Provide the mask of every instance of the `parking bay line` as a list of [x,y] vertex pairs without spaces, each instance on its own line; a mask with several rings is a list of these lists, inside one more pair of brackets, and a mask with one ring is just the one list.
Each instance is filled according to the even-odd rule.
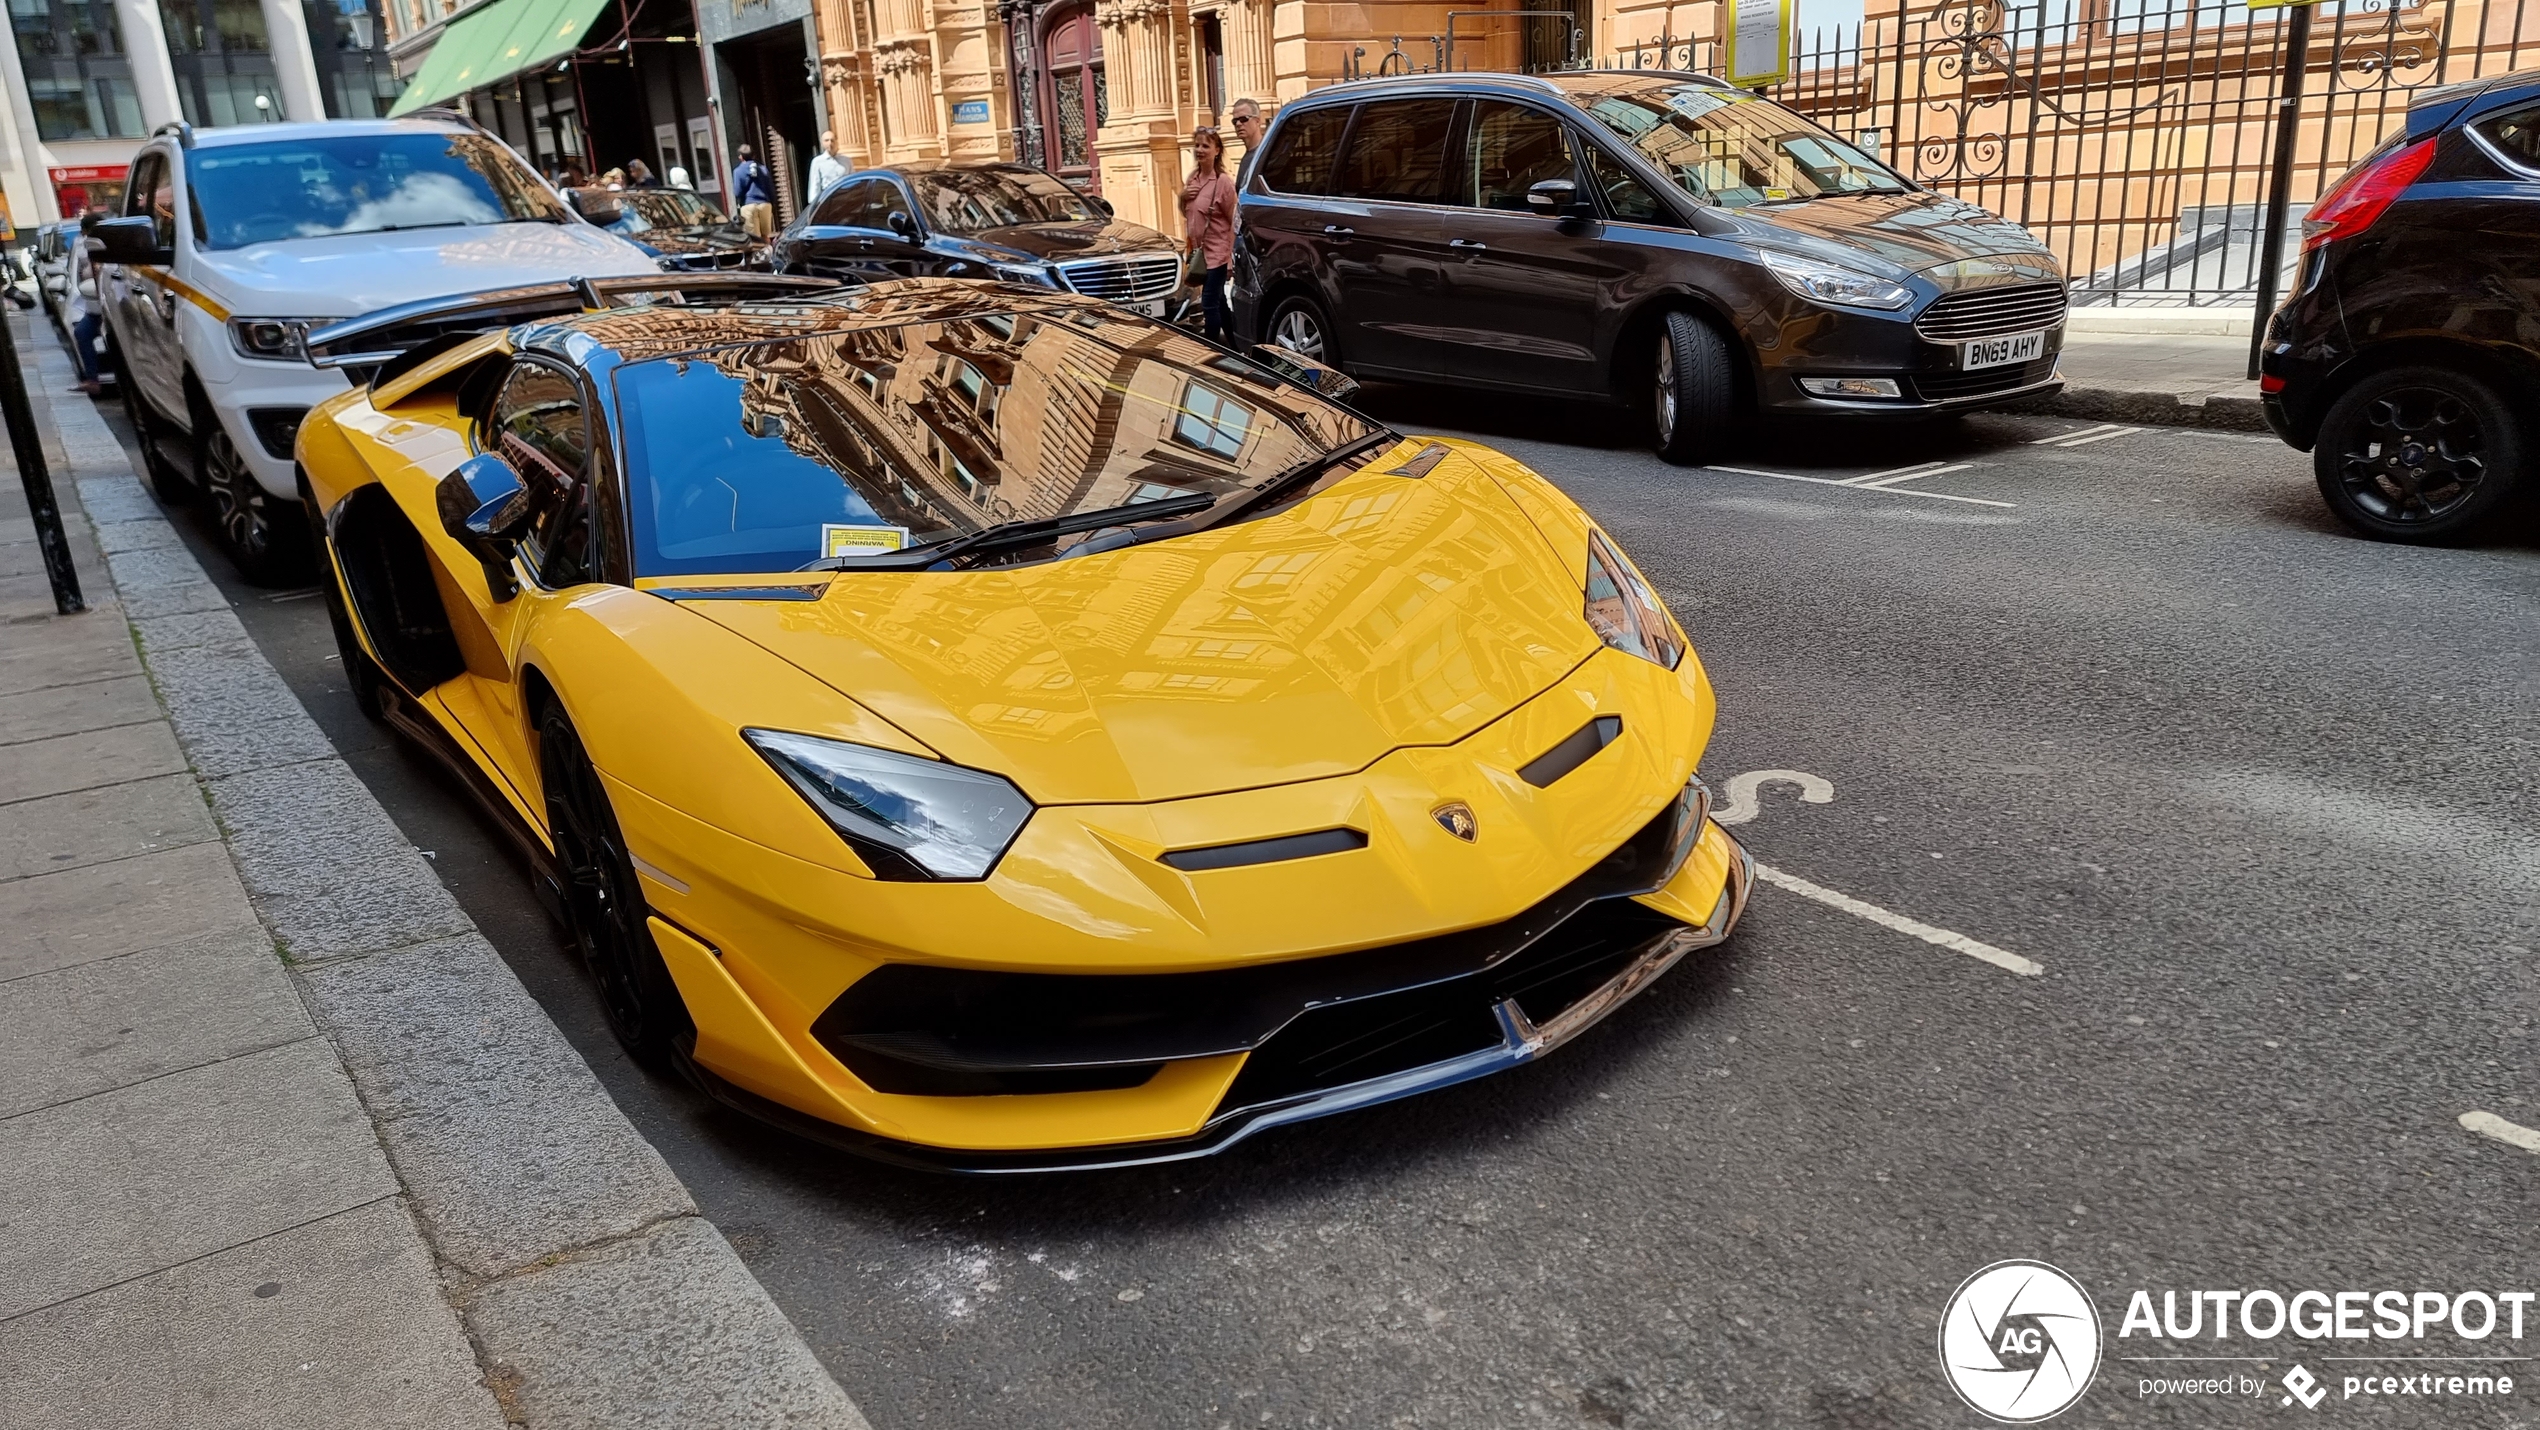
[[1896,487],[1906,482],[1972,469],[1973,463],[1929,464],[1919,469],[1909,469],[1893,474],[1879,474],[1881,480],[1857,479],[1851,484],[1859,487],[1883,490]]
[[1759,862],[1755,866],[1759,879],[1891,930],[1952,951],[1959,952],[2022,976],[2040,976],[2045,969],[2034,961],[1949,930],[1930,925],[1827,888]]
[[2115,424],[2101,424],[2097,426],[2033,441],[2029,445],[2049,445],[2065,448],[2078,447],[2137,433],[2142,428]]
[[2016,509],[2016,504],[2002,501],[1915,490],[1908,488],[1883,486],[1873,487],[1853,487],[1847,480],[1815,477],[1725,466],[1711,465],[1701,469],[1708,471],[1879,492],[1883,494],[1941,500],[2011,509]]
[[2483,1111],[2473,1111],[2459,1116],[2458,1123],[2465,1130],[2535,1154],[2540,1154],[2540,1130],[2524,1127]]

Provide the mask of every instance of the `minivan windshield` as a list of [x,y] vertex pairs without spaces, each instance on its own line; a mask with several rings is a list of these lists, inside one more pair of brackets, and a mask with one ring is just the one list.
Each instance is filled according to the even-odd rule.
[[805,334],[629,363],[615,370],[636,576],[787,573],[820,563],[849,568],[858,560],[1014,523],[1193,497],[1219,498],[1247,491],[1383,429],[1193,335],[1122,316],[1074,308],[1043,312],[988,312],[922,323]]
[[317,137],[192,149],[185,157],[197,242],[209,250],[235,249],[253,244],[347,234],[527,221],[566,222],[569,216],[551,192],[497,141],[476,134],[413,132]]
[[1911,187],[1886,166],[1779,105],[1746,92],[1707,85],[1677,84],[1582,97],[1585,111],[1640,152],[1699,203],[1737,208],[1851,194],[1909,192]]
[[907,175],[931,227],[954,233],[970,233],[1025,224],[1090,221],[1097,215],[1075,190],[1052,175],[1029,169],[1000,167],[923,170]]

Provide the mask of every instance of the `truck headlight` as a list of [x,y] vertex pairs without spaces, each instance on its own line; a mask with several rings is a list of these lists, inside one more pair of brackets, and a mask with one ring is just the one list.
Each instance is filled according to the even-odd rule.
[[1019,789],[1000,776],[938,761],[809,735],[750,728],[741,735],[856,849],[881,879],[984,879],[1034,809]]
[[1584,612],[1585,619],[1607,646],[1647,659],[1673,671],[1678,666],[1686,648],[1686,640],[1643,577],[1599,531],[1590,530]]
[[298,363],[305,361],[305,337],[311,328],[342,320],[329,318],[232,317],[226,325],[234,350],[242,357],[255,360]]

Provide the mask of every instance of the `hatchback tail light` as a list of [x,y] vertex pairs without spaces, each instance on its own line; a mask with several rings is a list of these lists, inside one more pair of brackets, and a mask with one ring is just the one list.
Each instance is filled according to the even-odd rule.
[[2347,174],[2313,206],[2303,221],[2305,253],[2342,238],[2355,236],[2370,228],[2400,193],[2416,180],[2432,159],[2437,138],[2431,136],[2367,162]]

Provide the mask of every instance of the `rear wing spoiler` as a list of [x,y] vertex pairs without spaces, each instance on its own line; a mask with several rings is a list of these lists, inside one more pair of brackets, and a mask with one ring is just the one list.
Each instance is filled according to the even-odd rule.
[[440,340],[494,331],[527,322],[649,302],[704,305],[820,297],[849,287],[834,279],[735,273],[666,274],[629,277],[583,278],[478,291],[397,305],[309,331],[303,348],[309,365],[323,369],[380,369],[427,345],[448,346]]

